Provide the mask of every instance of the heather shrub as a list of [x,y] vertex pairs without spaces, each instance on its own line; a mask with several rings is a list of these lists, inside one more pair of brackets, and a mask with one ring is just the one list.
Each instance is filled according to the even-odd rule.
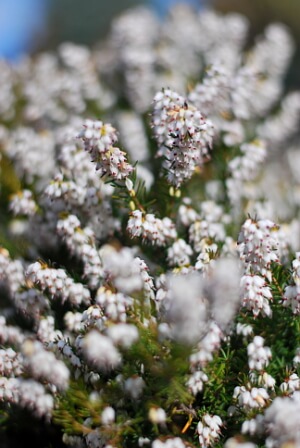
[[272,23],[250,48],[247,44],[248,21],[239,14],[220,15],[210,9],[197,13],[186,6],[177,6],[163,22],[145,8],[132,9],[115,19],[106,40],[93,49],[65,42],[57,50],[26,57],[13,66],[2,60],[0,74],[1,215],[0,230],[0,408],[2,441],[10,446],[32,445],[80,448],[152,447],[157,448],[211,447],[242,448],[300,446],[300,299],[299,144],[300,92],[286,90],[285,76],[294,53],[294,42],[286,26]]

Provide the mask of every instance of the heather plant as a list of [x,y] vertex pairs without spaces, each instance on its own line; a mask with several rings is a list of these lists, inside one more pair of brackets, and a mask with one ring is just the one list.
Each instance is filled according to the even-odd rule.
[[240,448],[300,446],[300,305],[299,142],[300,92],[286,91],[284,80],[295,48],[287,27],[272,23],[250,48],[247,42],[248,21],[239,14],[219,15],[210,9],[198,13],[185,6],[176,6],[162,23],[148,9],[136,8],[115,19],[106,40],[93,49],[65,42],[56,51],[26,57],[13,66],[1,61],[0,106],[1,177],[0,270],[0,399],[2,440],[10,447],[34,441],[40,431],[37,446],[84,448],[150,447],[157,448],[211,447]]

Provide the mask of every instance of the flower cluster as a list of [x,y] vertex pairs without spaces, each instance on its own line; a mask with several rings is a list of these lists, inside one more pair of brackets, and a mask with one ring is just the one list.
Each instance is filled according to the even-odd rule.
[[181,186],[182,182],[189,179],[197,167],[201,167],[208,156],[208,150],[212,147],[213,131],[213,126],[210,120],[205,119],[195,106],[189,104],[188,101],[176,92],[169,89],[165,89],[155,95],[152,119],[152,124],[155,136],[159,146],[158,156],[165,156],[165,162],[164,166],[168,173],[168,181],[177,188]]
[[252,310],[254,316],[257,316],[261,313],[268,316],[272,314],[270,303],[272,300],[272,293],[264,278],[258,275],[244,275],[241,280],[241,285],[242,303],[247,309]]
[[139,210],[135,210],[130,213],[130,215],[127,226],[127,230],[129,234],[132,238],[138,237],[142,237],[143,241],[148,241],[155,245],[162,246],[166,245],[170,241],[174,240],[177,236],[176,228],[174,224],[168,216],[162,219],[157,218],[154,214],[147,213],[143,215],[143,212]]
[[213,444],[219,437],[220,432],[223,425],[221,418],[217,415],[213,415],[205,414],[202,419],[197,426],[197,432],[199,436],[199,440],[200,446],[209,446]]
[[270,281],[271,279],[271,273],[270,269],[271,263],[280,261],[276,252],[279,246],[277,234],[278,229],[275,223],[269,220],[260,220],[256,222],[251,219],[247,219],[243,225],[238,240],[240,256],[245,265],[245,273],[259,274],[265,277]]
[[293,284],[286,286],[284,293],[283,300],[283,306],[291,306],[292,310],[294,314],[299,314],[300,312],[300,258],[300,254],[298,251],[296,254],[296,259],[294,259],[292,263],[293,271],[292,278]]
[[96,163],[96,168],[101,176],[107,176],[116,179],[122,179],[127,177],[132,172],[133,168],[126,160],[126,154],[118,148],[113,146],[117,140],[117,136],[113,127],[109,124],[105,124],[100,121],[85,120],[84,128],[78,136],[84,141],[84,149],[90,153],[92,162]]
[[262,370],[269,364],[269,360],[271,357],[271,351],[269,347],[264,347],[264,339],[260,336],[255,336],[252,342],[248,345],[247,349],[248,359],[249,369]]

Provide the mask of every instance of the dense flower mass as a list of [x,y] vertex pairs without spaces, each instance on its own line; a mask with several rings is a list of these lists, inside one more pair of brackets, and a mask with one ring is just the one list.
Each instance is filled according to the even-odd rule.
[[21,59],[13,66],[0,61],[0,186],[1,190],[0,213],[0,444],[9,447],[31,445],[37,431],[29,431],[40,426],[39,445],[76,448],[183,448],[187,447],[268,448],[298,447],[300,443],[299,411],[300,375],[300,270],[299,91],[286,93],[285,78],[295,48],[287,27],[272,23],[249,47],[247,19],[238,14],[220,15],[207,8],[198,13],[186,6],[178,5],[160,22],[148,8],[134,8],[115,19],[105,42],[93,49],[63,42],[55,52],[45,52]]
[[180,186],[184,180],[188,180],[192,175],[196,168],[202,165],[208,156],[208,150],[212,146],[213,132],[213,126],[211,122],[203,117],[200,111],[197,110],[195,106],[189,104],[187,100],[177,93],[169,89],[165,89],[155,95],[154,100],[152,123],[154,130],[154,134],[159,146],[158,155],[166,157],[163,165],[166,169],[168,173],[168,181],[176,187]]
[[84,141],[84,149],[91,154],[92,161],[96,163],[96,168],[101,176],[109,176],[115,179],[122,179],[126,177],[131,173],[133,169],[131,165],[126,162],[126,153],[115,147],[113,145],[117,140],[115,129],[109,124],[104,124],[100,121],[85,120],[84,129],[78,136]]

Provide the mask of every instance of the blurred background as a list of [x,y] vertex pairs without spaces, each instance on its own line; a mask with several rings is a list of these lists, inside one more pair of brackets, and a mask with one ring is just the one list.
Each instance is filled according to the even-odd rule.
[[[60,42],[69,41],[89,45],[93,45],[106,35],[114,17],[130,7],[147,4],[156,11],[158,15],[163,17],[168,11],[172,4],[179,2],[178,0],[51,0],[0,0],[0,56],[12,61],[17,60],[23,53],[32,53],[44,50],[55,49]],[[261,32],[268,23],[278,21],[287,24],[296,42],[297,50],[288,78],[288,83],[292,86],[300,86],[300,0],[294,0],[242,0],[182,0],[195,8],[212,7],[224,13],[234,11],[245,14],[249,19],[251,24],[249,37],[250,41],[256,35]]]

